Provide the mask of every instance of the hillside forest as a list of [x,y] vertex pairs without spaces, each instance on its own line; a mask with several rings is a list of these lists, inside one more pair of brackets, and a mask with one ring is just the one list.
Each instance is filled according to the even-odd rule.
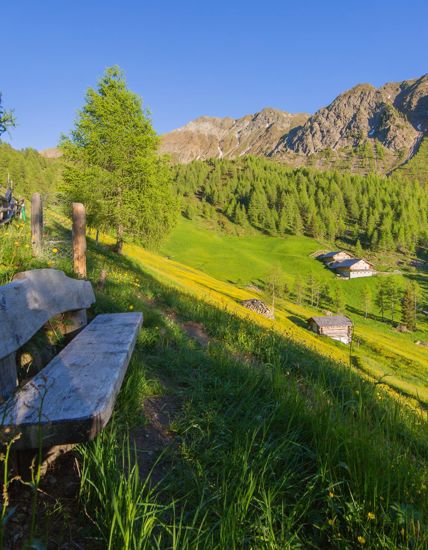
[[373,251],[397,251],[408,253],[425,250],[428,246],[428,195],[424,186],[415,181],[409,181],[399,177],[385,177],[373,174],[367,176],[329,171],[321,172],[305,168],[291,169],[271,161],[254,157],[246,157],[234,160],[195,161],[186,165],[178,165],[175,169],[175,179],[178,191],[184,198],[183,213],[189,220],[198,214],[208,218],[214,218],[220,213],[236,224],[243,227],[249,226],[271,235],[305,235],[319,239],[334,241],[339,238]]

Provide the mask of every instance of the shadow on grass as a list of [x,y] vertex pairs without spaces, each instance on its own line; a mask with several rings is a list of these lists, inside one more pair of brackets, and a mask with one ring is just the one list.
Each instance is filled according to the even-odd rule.
[[291,315],[287,317],[291,321],[296,325],[303,328],[307,328],[307,323],[301,318],[294,315]]

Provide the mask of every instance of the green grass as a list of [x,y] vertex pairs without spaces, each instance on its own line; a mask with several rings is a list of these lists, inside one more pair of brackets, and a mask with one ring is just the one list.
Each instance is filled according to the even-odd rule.
[[414,157],[395,171],[394,173],[425,184],[428,183],[428,140],[425,136],[421,143],[418,151]]
[[[422,417],[390,397],[382,388],[369,383],[338,361],[320,354],[310,347],[229,309],[219,300],[196,291],[198,285],[215,284],[196,271],[186,270],[195,280],[177,279],[186,269],[136,247],[127,248],[128,257],[118,257],[102,246],[89,242],[89,278],[95,283],[102,268],[109,273],[105,292],[98,293],[94,313],[134,310],[144,311],[144,325],[111,423],[95,442],[80,446],[78,458],[81,475],[80,499],[75,510],[91,548],[130,549],[265,549],[324,548],[425,549],[428,543],[428,425]],[[132,431],[146,420],[141,404],[149,396],[171,394],[179,403],[171,427],[177,444],[156,456],[166,469],[157,485],[142,477],[137,466],[139,449],[133,449]],[[50,235],[63,241],[58,254],[41,261],[71,272],[69,235],[57,226]],[[203,349],[185,335],[176,319],[201,323],[212,343]],[[37,509],[39,537],[46,531],[41,510]],[[22,263],[9,265],[7,278],[22,267]],[[230,293],[235,287],[225,283],[217,288]],[[49,517],[62,513],[58,504]]]
[[[263,280],[273,264],[280,264],[288,285],[292,288],[296,278],[304,282],[310,273],[331,286],[339,285],[344,291],[348,314],[355,324],[357,346],[355,350],[361,370],[376,379],[381,379],[404,394],[419,399],[424,405],[428,405],[428,353],[426,349],[416,345],[415,340],[428,341],[428,324],[426,318],[420,315],[418,332],[399,334],[390,323],[381,321],[380,313],[372,303],[369,318],[365,319],[362,296],[365,286],[370,289],[374,300],[378,286],[385,276],[392,277],[402,289],[411,280],[419,283],[424,301],[428,298],[428,274],[409,270],[400,275],[389,275],[346,281],[338,281],[334,273],[324,267],[322,263],[313,259],[312,253],[329,248],[328,244],[303,236],[291,236],[284,238],[263,236],[259,234],[246,236],[232,236],[209,230],[201,223],[181,219],[178,225],[163,248],[163,253],[176,260],[201,270],[220,280],[243,287],[252,282],[263,287]],[[301,324],[309,316],[320,312],[308,306],[298,308],[287,299],[278,302],[278,307],[289,318],[300,319]],[[399,321],[399,311],[396,317]]]
[[211,231],[181,217],[178,224],[161,250],[173,259],[201,270],[220,280],[241,283],[255,282],[264,277],[274,263],[279,263],[284,270],[285,275],[289,282],[293,282],[295,277],[313,271],[316,275],[325,280],[333,280],[333,276],[323,268],[319,262],[315,262],[308,255],[327,246],[303,236],[291,236],[286,239],[266,236],[259,233],[246,236],[235,236],[225,235],[217,231]]

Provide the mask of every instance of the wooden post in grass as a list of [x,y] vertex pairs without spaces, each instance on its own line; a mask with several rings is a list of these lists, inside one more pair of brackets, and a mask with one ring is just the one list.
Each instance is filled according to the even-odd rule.
[[73,261],[74,271],[79,278],[86,278],[87,273],[86,266],[86,214],[84,205],[80,203],[73,203],[72,208],[72,230],[73,252]]
[[43,228],[43,210],[42,199],[40,193],[33,193],[31,201],[31,226],[32,250],[34,256],[38,256],[42,250]]

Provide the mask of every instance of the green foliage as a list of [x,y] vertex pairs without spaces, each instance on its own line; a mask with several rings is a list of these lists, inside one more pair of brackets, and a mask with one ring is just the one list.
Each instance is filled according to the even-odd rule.
[[0,92],[0,136],[8,130],[8,128],[15,127],[16,121],[13,111],[7,110],[5,108],[2,104],[2,95]]
[[265,278],[265,293],[267,298],[271,305],[272,313],[275,314],[275,301],[276,297],[283,297],[284,295],[286,286],[283,272],[281,266],[278,264],[273,264],[271,268],[267,274]]
[[372,305],[372,294],[371,290],[369,286],[365,286],[363,289],[362,294],[362,298],[364,306],[364,314],[365,318],[367,318],[371,307]]
[[[180,319],[201,323],[211,340],[209,350],[201,349],[165,316],[154,317],[145,303],[137,300],[134,306],[146,308],[149,320],[138,343],[127,386],[113,423],[99,439],[81,449],[82,463],[81,501],[91,514],[99,536],[113,548],[238,548],[244,539],[247,548],[357,548],[363,538],[369,548],[423,548],[427,540],[425,517],[427,511],[426,488],[427,465],[426,424],[393,401],[378,387],[364,381],[344,367],[322,358],[283,337],[157,281],[128,262],[121,268],[137,278],[146,295],[156,295],[160,310],[175,311]],[[140,477],[134,463],[139,459],[128,446],[126,425],[140,414],[139,409],[127,411],[128,420],[123,419],[124,404],[154,395],[152,389],[137,384],[138,378],[168,380],[167,393],[181,403],[171,426],[180,444],[168,447],[152,480]],[[126,285],[108,284],[105,298],[114,306],[128,303]],[[120,267],[102,253],[96,262],[100,265],[108,263],[110,272]]]
[[[385,383],[373,384],[334,358],[319,355],[306,344],[227,310],[221,302],[208,301],[163,272],[148,268],[144,261],[153,256],[156,266],[164,259],[137,250],[134,259],[117,256],[88,238],[88,277],[95,286],[101,268],[110,273],[104,291],[97,293],[94,314],[130,310],[143,311],[145,321],[111,421],[98,439],[78,447],[80,498],[72,501],[73,525],[79,524],[79,542],[90,547],[140,549],[242,548],[358,548],[364,539],[366,548],[424,550],[427,546],[428,433],[425,416],[394,400],[385,390]],[[202,327],[211,344],[205,348],[190,338],[182,327],[190,321]],[[62,505],[72,500],[63,491],[58,499],[48,499],[59,523],[66,523]],[[41,507],[35,509],[37,535],[52,532]],[[68,253],[63,261],[53,257],[55,267],[71,270]],[[8,523],[6,536],[14,537],[17,523]],[[65,231],[53,236],[69,243],[70,235]],[[336,282],[341,288],[359,282],[368,285],[369,281]],[[156,402],[163,414],[153,416],[150,412]],[[204,277],[202,285],[205,291],[213,283]],[[13,260],[9,261],[13,270],[24,269]],[[61,465],[54,475],[61,484]],[[29,241],[28,231],[17,236]],[[58,545],[58,533],[54,532],[52,542]],[[6,233],[13,242],[17,234]],[[154,439],[144,437],[155,432]]]
[[345,297],[343,290],[343,289],[340,283],[336,283],[334,289],[333,302],[334,308],[337,313],[344,313],[346,308],[346,304]]
[[16,195],[21,197],[30,198],[31,194],[36,191],[42,193],[45,200],[45,204],[53,201],[61,179],[62,164],[60,159],[47,159],[43,157],[35,150],[30,148],[19,151],[14,149],[9,145],[4,143],[0,143],[0,186],[5,185],[8,175],[13,183]]
[[357,258],[361,258],[363,255],[363,250],[359,239],[358,239],[355,246],[355,255]]
[[416,289],[414,285],[411,284],[406,287],[403,296],[401,300],[401,320],[403,324],[407,329],[411,331],[415,331],[417,327],[416,322],[417,298]]
[[428,140],[426,136],[421,142],[417,153],[407,162],[406,162],[394,172],[395,175],[401,178],[412,181],[418,181],[422,184],[428,184]]
[[[410,182],[394,177],[387,178],[372,174],[365,176],[336,172],[319,172],[305,168],[291,169],[262,158],[246,157],[234,160],[195,161],[189,164],[176,167],[174,177],[179,194],[198,207],[199,213],[205,215],[206,202],[234,222],[243,225],[248,224],[271,235],[304,234],[319,239],[325,238],[333,242],[337,237],[346,238],[350,233],[356,236],[357,249],[362,252],[362,247],[383,252],[396,250],[406,253],[414,253],[419,247],[428,247],[428,192],[416,182]],[[366,142],[362,147],[366,150],[369,146]]]
[[116,233],[118,250],[121,250],[123,239],[135,239],[150,247],[157,247],[173,226],[177,215],[177,202],[172,195],[169,166],[166,160],[157,154],[159,139],[153,128],[147,111],[143,110],[140,97],[128,90],[124,76],[119,67],[110,67],[98,82],[97,89],[88,89],[84,106],[79,113],[75,126],[69,137],[63,137],[61,146],[67,166],[64,172],[64,183],[63,196],[68,201],[79,201],[85,203],[89,214],[89,223],[99,229],[109,228]]

